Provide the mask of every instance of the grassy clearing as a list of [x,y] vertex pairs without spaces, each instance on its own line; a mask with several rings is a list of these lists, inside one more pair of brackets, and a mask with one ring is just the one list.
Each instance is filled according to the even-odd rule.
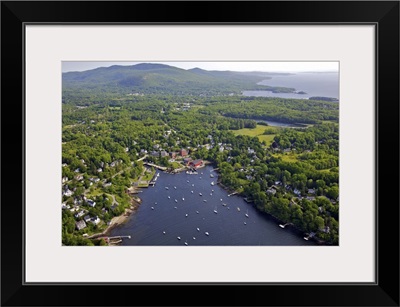
[[[267,146],[271,144],[272,144],[275,134],[264,135],[263,133],[268,126],[261,125],[257,125],[256,128],[250,129],[251,128],[246,128],[237,130],[233,130],[233,132],[236,136],[239,135],[245,135],[253,137],[257,137],[261,141],[259,142],[265,141],[267,145]],[[276,127],[272,127],[274,128],[281,129],[277,127]]]
[[273,155],[274,157],[279,158],[284,162],[288,162],[291,163],[299,161],[297,157],[297,154],[291,153],[287,153],[283,154],[277,154]]

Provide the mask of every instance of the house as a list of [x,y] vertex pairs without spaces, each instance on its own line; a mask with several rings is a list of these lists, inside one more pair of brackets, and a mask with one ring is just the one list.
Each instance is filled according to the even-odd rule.
[[293,191],[296,195],[300,195],[301,193],[298,189],[294,189]]
[[77,230],[80,230],[86,228],[87,225],[86,225],[85,221],[81,220],[82,221],[79,221],[75,223]]
[[74,177],[76,178],[75,179],[78,181],[84,180],[82,179],[84,178],[83,175],[78,175]]
[[77,170],[76,168],[74,172],[79,173],[80,172],[80,168],[77,168]]
[[159,157],[160,155],[158,151],[152,151],[151,154],[151,156],[155,157]]
[[281,185],[283,183],[280,181],[275,181],[275,185]]
[[65,167],[69,165],[66,163],[64,163],[63,162],[62,167]]
[[315,189],[308,189],[308,193],[311,194],[315,194]]
[[248,152],[248,154],[253,154],[255,152],[253,148],[252,150],[249,146],[247,150]]
[[195,168],[197,168],[203,166],[203,160],[199,159],[195,160],[194,160],[189,163],[189,165]]
[[189,165],[192,160],[191,158],[186,158],[183,160],[186,165]]
[[168,153],[164,150],[160,152],[161,157],[164,157],[168,156]]
[[266,192],[269,194],[275,195],[276,194],[276,190],[272,188],[269,188]]
[[187,150],[182,148],[179,153],[182,157],[184,157],[188,155],[188,151]]
[[82,209],[81,211],[80,211],[74,215],[76,219],[77,218],[82,217],[85,213]]
[[91,218],[91,223],[93,223],[95,225],[99,224],[100,220],[98,216],[94,217]]
[[95,207],[96,203],[97,202],[92,201],[94,200],[88,199],[86,201],[89,206],[91,207]]
[[169,154],[172,159],[175,159],[177,155],[177,153],[175,152],[170,152]]
[[111,186],[113,184],[110,182],[108,183],[106,183],[102,186],[106,188]]
[[87,224],[91,219],[90,215],[86,215],[84,218],[84,220]]
[[223,152],[224,151],[224,147],[222,146],[219,147],[219,152]]
[[71,190],[67,189],[64,193],[63,191],[63,195],[69,197],[73,195],[73,192]]
[[97,171],[99,173],[103,172],[102,171],[102,168],[98,168]]
[[129,152],[129,148],[127,146],[125,149],[125,152]]
[[62,183],[64,183],[68,181],[68,177],[63,177],[62,179]]

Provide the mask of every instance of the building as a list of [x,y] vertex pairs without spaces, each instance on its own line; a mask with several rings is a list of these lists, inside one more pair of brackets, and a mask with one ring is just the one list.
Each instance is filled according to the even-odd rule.
[[197,168],[203,166],[204,163],[203,160],[199,159],[195,160],[194,160],[190,162],[189,161],[189,165],[195,168]]
[[86,225],[85,221],[81,220],[82,221],[79,221],[75,223],[76,225],[77,230],[80,230],[86,228],[87,225]]
[[179,153],[182,157],[184,157],[188,155],[188,151],[187,150],[182,148]]

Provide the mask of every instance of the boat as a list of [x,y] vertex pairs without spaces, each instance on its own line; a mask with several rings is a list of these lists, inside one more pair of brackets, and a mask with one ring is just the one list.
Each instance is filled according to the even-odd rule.
[[237,208],[237,209],[240,213],[240,208],[238,207]]
[[176,205],[174,208],[175,209],[177,209]]
[[191,185],[194,186],[194,184]]
[[154,207],[151,207],[152,210],[154,210]]
[[164,232],[163,230],[163,234],[166,234],[165,230]]
[[197,227],[197,231],[200,231],[199,227],[198,229]]
[[207,232],[204,233],[208,236],[209,236],[209,233]]
[[155,205],[157,205],[157,202],[155,202]]
[[175,200],[176,204],[178,202],[176,198]]
[[194,192],[195,191],[191,191],[192,195]]
[[308,241],[310,239],[308,237],[304,237],[304,240]]
[[157,177],[161,176],[159,175],[161,174],[157,173]]
[[170,196],[168,196],[168,199],[170,199]]
[[210,197],[211,196],[214,194],[210,193]]
[[186,217],[188,217],[188,214],[185,214]]
[[183,202],[185,200],[183,196],[182,198]]
[[285,228],[285,225],[279,224],[279,227],[284,228]]
[[202,193],[200,191],[199,195],[202,196]]
[[164,188],[167,190],[170,188],[166,187]]
[[207,200],[205,199],[202,201],[207,202]]
[[188,245],[188,243],[186,242],[183,243],[186,245]]
[[209,175],[211,176],[209,177],[214,178],[214,175],[212,174]]
[[228,205],[225,203],[221,204],[226,207]]
[[182,239],[178,236],[177,239],[180,240]]
[[249,217],[248,212],[248,211],[247,209],[245,216],[248,218]]
[[189,180],[187,180],[187,183],[189,183]]
[[176,186],[174,186],[174,189],[176,189]]
[[223,201],[222,197],[220,200],[221,201]]
[[215,213],[217,214],[218,212],[217,211],[217,207],[215,207],[214,212]]
[[193,237],[193,241],[194,240],[197,238]]
[[214,181],[212,181],[211,183],[212,187],[214,185]]
[[199,214],[199,211],[196,211],[197,214]]
[[244,222],[244,226],[245,225],[248,223]]

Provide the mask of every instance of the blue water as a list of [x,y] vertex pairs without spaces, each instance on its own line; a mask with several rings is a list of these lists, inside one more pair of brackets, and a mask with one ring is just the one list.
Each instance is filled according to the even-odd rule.
[[332,72],[320,72],[316,73],[299,73],[287,75],[274,75],[269,79],[260,82],[257,84],[272,86],[295,88],[296,91],[302,91],[308,94],[284,93],[274,93],[270,91],[244,91],[241,93],[245,96],[270,97],[305,99],[314,96],[330,97],[339,99],[339,74]]
[[[169,174],[161,172],[155,186],[145,189],[137,195],[142,199],[142,203],[137,210],[125,224],[119,226],[111,231],[110,236],[125,235],[131,235],[131,239],[124,239],[121,245],[148,245],[157,246],[168,245],[172,246],[179,245],[186,245],[216,246],[287,245],[316,245],[311,241],[305,241],[302,235],[289,227],[283,229],[279,227],[279,222],[260,212],[251,204],[246,202],[239,196],[228,196],[227,192],[218,185],[211,185],[212,181],[216,182],[218,175],[209,165],[201,169],[197,175],[189,175],[184,172],[177,174]],[[212,173],[214,178],[209,177]],[[205,232],[209,233],[208,237]]]

